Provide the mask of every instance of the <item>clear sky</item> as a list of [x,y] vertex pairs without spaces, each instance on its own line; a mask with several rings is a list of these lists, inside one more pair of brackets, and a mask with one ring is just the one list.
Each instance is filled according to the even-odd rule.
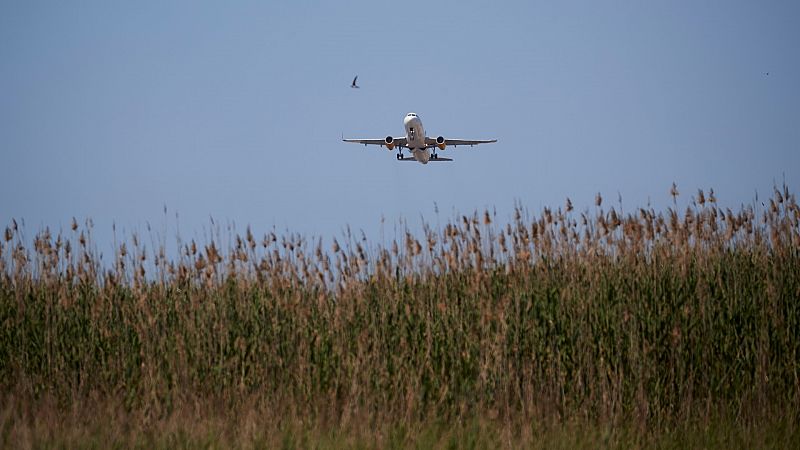
[[[714,188],[722,204],[735,207],[771,193],[772,184],[785,182],[797,193],[800,172],[800,1],[622,1],[616,2],[458,1],[123,2],[105,1],[0,2],[0,225],[24,218],[29,235],[44,226],[66,229],[72,217],[94,219],[97,239],[110,241],[112,221],[119,231],[142,230],[147,222],[187,238],[202,237],[211,217],[242,230],[249,223],[257,233],[275,229],[327,237],[338,235],[346,224],[376,236],[385,217],[387,236],[400,217],[419,225],[420,215],[436,224],[435,203],[441,218],[496,207],[500,220],[507,220],[516,201],[535,213],[545,206],[560,206],[569,196],[578,210],[589,207],[598,191],[615,203],[621,194],[624,206],[670,206],[669,187],[675,181],[685,203],[699,189]],[[473,139],[498,138],[497,144],[441,152],[455,163],[399,163],[387,149],[342,143],[341,137],[379,138],[403,134],[402,119],[410,110],[420,114],[429,135]],[[357,73],[361,90],[347,87]]]

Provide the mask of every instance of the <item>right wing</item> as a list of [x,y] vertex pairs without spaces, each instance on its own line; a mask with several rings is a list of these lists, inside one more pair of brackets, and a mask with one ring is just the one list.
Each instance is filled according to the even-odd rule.
[[[386,146],[387,144],[386,139],[343,139],[344,142],[357,143],[367,145],[375,145]],[[405,137],[400,138],[393,138],[392,143],[393,147],[407,147],[407,141]]]
[[[452,139],[447,138],[444,142],[447,147],[466,146],[472,146],[482,144],[494,143],[497,142],[497,139],[483,140],[474,140]],[[429,148],[437,145],[436,138],[426,137],[426,144]]]

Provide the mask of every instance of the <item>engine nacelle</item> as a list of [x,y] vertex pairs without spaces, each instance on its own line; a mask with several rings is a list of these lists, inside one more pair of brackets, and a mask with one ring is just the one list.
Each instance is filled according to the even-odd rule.
[[385,139],[385,144],[388,150],[392,150],[395,146],[393,137],[389,136],[388,135]]
[[436,139],[436,145],[440,150],[444,150],[446,147],[446,142],[444,137],[442,136],[438,136]]

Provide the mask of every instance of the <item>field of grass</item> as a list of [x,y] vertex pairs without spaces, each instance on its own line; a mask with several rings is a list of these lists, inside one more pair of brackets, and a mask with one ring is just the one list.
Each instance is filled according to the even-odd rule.
[[800,210],[792,193],[783,186],[766,203],[734,210],[718,208],[713,192],[696,192],[687,210],[608,207],[599,195],[594,208],[580,213],[567,205],[531,214],[520,207],[510,223],[499,223],[490,212],[474,213],[420,233],[409,233],[386,246],[349,234],[328,241],[291,234],[216,233],[205,242],[179,242],[180,254],[173,257],[134,236],[119,245],[112,260],[101,261],[88,224],[73,223],[68,231],[43,230],[29,239],[14,221],[0,240],[0,441],[2,447],[80,446],[198,447],[441,448],[752,447],[800,448]]

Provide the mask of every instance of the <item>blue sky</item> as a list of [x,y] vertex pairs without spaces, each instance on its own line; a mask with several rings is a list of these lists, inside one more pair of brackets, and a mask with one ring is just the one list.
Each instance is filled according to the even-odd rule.
[[[714,188],[722,204],[734,207],[770,193],[773,183],[786,181],[794,192],[800,184],[800,5],[797,1],[509,2],[473,1],[421,2],[144,2],[25,2],[1,2],[0,8],[0,224],[24,218],[28,234],[46,226],[66,229],[72,217],[94,219],[96,239],[109,242],[112,222],[128,233],[150,223],[170,236],[202,237],[210,218],[263,232],[274,229],[331,237],[348,225],[377,237],[383,217],[387,235],[400,218],[417,225],[421,215],[432,222],[455,215],[495,207],[500,220],[507,220],[516,201],[533,212],[571,198],[578,210],[591,206],[596,192],[629,207],[670,205],[669,188],[676,181],[684,203],[699,189]],[[340,142],[341,136],[378,138],[402,134],[402,119],[409,110],[419,113],[429,134],[455,138],[498,138],[498,144],[442,152],[456,162],[424,165],[397,162],[392,152]],[[347,88],[357,73],[361,90]]]

